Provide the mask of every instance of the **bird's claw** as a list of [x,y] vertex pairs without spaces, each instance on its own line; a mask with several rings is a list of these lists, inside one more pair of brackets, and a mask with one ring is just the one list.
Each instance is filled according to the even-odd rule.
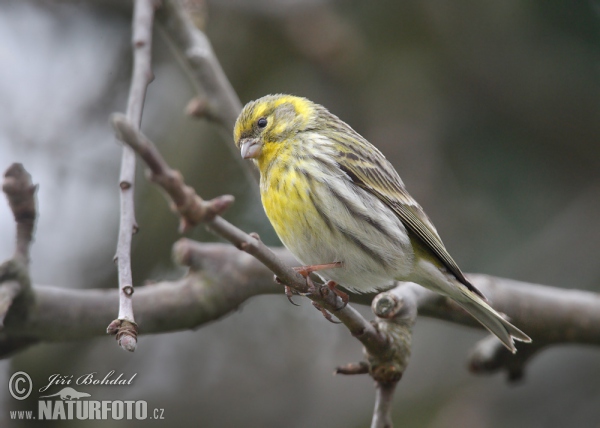
[[294,295],[294,290],[290,287],[286,285],[285,288],[285,293],[287,298],[289,302],[295,306],[300,306],[299,304],[295,303],[292,299],[293,293]]
[[[288,286],[276,275],[274,277],[274,281],[277,283],[285,286],[285,293],[287,298],[293,305],[298,306],[292,299],[293,294],[297,294],[306,296],[311,295],[318,295],[323,296],[327,292],[324,287],[316,286],[310,277],[313,272],[325,269],[337,268],[342,266],[342,262],[334,262],[332,263],[294,267],[293,268],[294,270],[305,278],[308,290],[307,293],[300,293]],[[341,307],[335,309],[337,312],[347,306],[349,299],[349,295],[335,288],[337,284],[333,280],[326,283],[327,289],[332,291],[336,296],[340,297],[343,303]],[[317,304],[313,302],[313,305],[322,312],[326,319],[334,323],[339,323],[332,320],[331,315],[327,311]]]
[[340,323],[342,322],[333,320],[332,315],[328,312],[321,306],[317,303],[313,301],[312,304],[316,309],[320,311],[325,318],[326,319],[330,322],[336,324],[342,324]]
[[346,293],[336,288],[337,284],[336,282],[332,281],[328,281],[326,284],[327,288],[331,291],[342,300],[342,306],[334,308],[336,312],[345,308],[349,302],[349,295]]

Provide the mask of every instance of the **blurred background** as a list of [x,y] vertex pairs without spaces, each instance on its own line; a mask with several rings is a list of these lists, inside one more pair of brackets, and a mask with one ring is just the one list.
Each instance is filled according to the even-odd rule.
[[[427,211],[461,269],[561,287],[600,291],[600,3],[593,1],[440,1],[210,0],[200,6],[202,23],[226,72],[243,103],[269,93],[285,92],[305,96],[326,106],[382,150],[399,171],[410,192]],[[111,111],[124,111],[131,70],[130,2],[2,0],[0,14],[0,170],[21,161],[40,185],[38,196],[40,214],[32,256],[33,282],[76,288],[115,288],[117,271],[112,261],[118,232],[118,175],[121,150],[107,122]],[[371,378],[331,376],[336,365],[361,360],[361,347],[343,327],[328,324],[306,301],[294,308],[283,295],[251,299],[238,313],[195,331],[141,337],[135,354],[125,353],[110,336],[80,342],[36,345],[0,364],[0,426],[26,426],[8,419],[9,410],[30,410],[37,400],[15,401],[6,390],[9,376],[18,369],[28,372],[38,386],[52,374],[116,373],[137,374],[132,387],[82,387],[96,399],[147,400],[150,407],[164,407],[165,425],[214,427],[364,427],[370,424],[374,396]],[[475,377],[465,369],[467,351],[485,333],[421,317],[415,326],[413,356],[395,397],[394,418],[397,427],[600,427],[600,349],[577,346],[555,347],[533,359],[521,384],[509,385],[501,376]],[[256,197],[227,146],[234,143],[209,122],[186,117],[182,110],[195,92],[158,29],[154,33],[153,66],[156,78],[149,88],[142,129],[205,199],[229,192],[237,201],[225,217],[247,231],[257,231],[268,244],[279,245]],[[158,190],[148,184],[140,171],[137,187],[137,219],[141,229],[134,239],[133,266],[134,283],[180,277],[184,272],[170,261],[171,245],[178,239],[177,222]],[[15,226],[6,203],[0,203],[0,260],[11,257]],[[77,426],[142,426],[131,421],[78,421]],[[216,239],[201,229],[188,236],[205,242]],[[55,421],[44,426],[73,426]]]

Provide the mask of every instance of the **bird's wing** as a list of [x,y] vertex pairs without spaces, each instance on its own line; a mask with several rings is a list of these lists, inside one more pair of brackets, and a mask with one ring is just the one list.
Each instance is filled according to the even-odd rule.
[[[460,282],[479,295],[483,296],[466,278],[446,249],[434,226],[423,210],[413,198],[407,192],[398,174],[393,167],[381,153],[369,143],[364,140],[359,148],[360,154],[342,149],[337,160],[340,169],[357,185],[368,192],[374,195],[393,210],[408,230],[412,232],[443,264]],[[351,148],[357,150],[356,146]]]

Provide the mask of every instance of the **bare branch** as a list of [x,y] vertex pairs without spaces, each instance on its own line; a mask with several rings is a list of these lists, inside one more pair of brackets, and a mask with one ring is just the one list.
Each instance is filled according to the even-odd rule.
[[184,232],[200,223],[212,220],[215,216],[223,213],[234,201],[233,197],[229,195],[220,196],[210,201],[206,201],[199,197],[193,189],[185,184],[183,178],[179,172],[170,168],[153,144],[142,134],[137,131],[124,115],[116,113],[111,116],[111,121],[117,133],[117,137],[138,153],[146,163],[149,169],[149,178],[164,190],[173,202],[172,207],[173,211],[179,214],[181,220],[180,227],[180,232]]
[[392,403],[395,390],[397,386],[397,382],[386,383],[384,382],[376,382],[376,389],[375,406],[372,419],[371,428],[391,428],[393,425],[391,417]]
[[[132,235],[137,232],[138,227],[135,219],[134,196],[135,164],[135,155],[132,149],[124,145],[119,182],[120,190],[120,225],[115,260],[118,266],[119,288],[119,309],[118,320],[113,321],[109,327],[108,332],[115,335],[119,344],[123,349],[133,352],[136,348],[137,338],[137,326],[134,319],[132,296],[133,292],[133,282],[131,268],[131,249]],[[154,11],[157,4],[155,0],[135,0],[132,24],[132,40],[134,59],[132,78],[127,105],[127,116],[129,120],[136,128],[140,127],[147,87],[153,79],[151,68],[152,31],[154,16]]]
[[356,363],[349,363],[343,366],[338,366],[333,374],[353,375],[364,374],[369,374],[369,366],[366,362],[362,362]]
[[205,111],[209,117],[215,120],[229,136],[232,131],[236,120],[242,108],[241,102],[227,78],[218,60],[206,35],[198,28],[194,24],[192,19],[178,0],[164,0],[163,7],[157,15],[157,19],[169,40],[183,57],[184,61],[192,75],[192,79],[207,104]]
[[37,215],[35,197],[37,186],[32,184],[31,176],[20,163],[14,163],[5,171],[2,188],[7,198],[16,223],[16,239],[15,252],[13,258],[0,265],[0,328],[4,325],[5,319],[10,309],[14,309],[13,313],[18,313],[18,317],[22,318],[30,308],[32,301],[32,294],[28,268],[29,262],[29,252],[33,237]]
[[378,330],[384,333],[389,340],[389,346],[385,353],[377,354],[371,354],[365,349],[370,374],[376,382],[376,392],[375,407],[371,426],[377,428],[392,427],[391,411],[394,392],[407,366],[411,351],[412,328],[415,322],[417,314],[417,302],[416,297],[402,291],[400,285],[395,288],[378,295],[373,299],[372,306],[373,311],[377,317],[376,324]]
[[16,233],[16,240],[15,259],[19,259],[27,265],[29,261],[29,249],[33,239],[33,235],[36,217],[35,194],[37,186],[32,184],[31,177],[21,164],[15,162],[5,171],[2,189],[7,198],[17,226]]
[[[477,343],[472,350],[468,358],[468,367],[471,372],[477,374],[488,374],[500,371],[506,371],[507,378],[509,382],[513,382],[520,381],[524,376],[525,367],[529,360],[540,351],[549,345],[545,343],[540,344],[536,342],[524,347],[520,348],[518,353],[514,354],[506,349],[500,342],[490,335]],[[505,353],[502,348],[507,351]]]
[[[214,52],[207,36],[195,25],[194,21],[180,0],[164,0],[164,5],[156,16],[167,41],[189,75],[199,94],[190,101],[186,109],[187,114],[194,117],[204,117],[216,123],[229,143],[227,146],[232,152],[233,157],[245,174],[249,183],[257,183],[258,177],[255,170],[251,168],[250,163],[243,160],[232,142],[232,131],[238,116],[242,108],[242,104],[223,70]],[[257,191],[257,187],[253,185],[253,191]]]
[[[272,281],[273,272],[255,258],[226,244],[201,243],[182,238],[174,245],[173,256],[178,263],[191,267],[189,274],[180,280],[136,287],[136,316],[144,325],[143,334],[150,334],[191,329],[224,316],[235,310],[250,297],[266,294],[282,294],[281,286]],[[535,340],[536,350],[564,343],[600,345],[600,294],[585,291],[564,289],[471,273],[468,278],[482,291],[495,306],[502,307],[507,315],[530,333]],[[48,286],[33,286],[32,290],[36,303],[30,310],[26,319],[19,319],[11,308],[0,336],[0,355],[6,355],[38,341],[63,341],[96,337],[105,334],[105,319],[110,318],[118,299],[117,290],[66,289]],[[479,328],[461,308],[446,303],[446,299],[413,283],[403,283],[392,291],[399,296],[410,295],[416,300],[420,315],[436,318],[463,325]],[[477,365],[476,373],[492,373],[499,370],[509,371],[509,365],[520,359],[524,360],[533,344],[521,344],[516,354],[507,353],[500,359],[492,352],[473,354],[469,363]],[[270,248],[276,258],[286,265],[298,264],[293,256],[284,248]],[[351,295],[351,301],[368,304],[373,299],[372,295]],[[489,337],[486,341],[492,344],[496,341]]]

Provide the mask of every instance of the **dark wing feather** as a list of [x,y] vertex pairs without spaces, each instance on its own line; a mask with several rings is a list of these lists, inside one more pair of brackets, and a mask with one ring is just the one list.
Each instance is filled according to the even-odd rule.
[[[339,153],[338,161],[339,167],[355,184],[377,197],[396,213],[402,222],[443,264],[457,279],[471,290],[482,297],[484,297],[466,278],[443,244],[435,228],[423,210],[407,192],[399,176],[393,167],[377,149],[357,134],[353,135],[360,138],[361,145],[357,147],[354,140],[351,146],[348,141],[337,139],[342,149]],[[361,152],[356,153],[357,148]]]

